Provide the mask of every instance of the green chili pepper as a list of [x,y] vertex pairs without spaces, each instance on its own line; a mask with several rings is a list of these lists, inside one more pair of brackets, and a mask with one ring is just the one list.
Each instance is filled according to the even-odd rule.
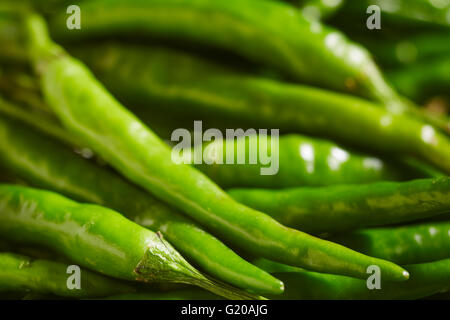
[[[283,292],[283,284],[266,273],[250,264],[241,258],[217,239],[171,208],[160,202],[147,193],[123,180],[106,168],[102,168],[77,156],[63,146],[17,121],[1,116],[0,121],[1,152],[0,165],[8,171],[37,187],[54,190],[77,200],[95,203],[109,207],[120,212],[133,221],[154,231],[161,231],[166,238],[183,254],[212,275],[219,279],[230,283],[238,287],[261,293],[271,293],[275,294]],[[0,99],[0,111],[2,103]]]
[[285,227],[266,215],[239,204],[205,176],[190,166],[172,162],[170,148],[139,120],[112,97],[85,67],[82,63],[65,54],[60,47],[52,43],[45,32],[45,24],[36,16],[29,16],[26,22],[31,36],[31,51],[35,56],[35,67],[41,75],[42,89],[47,102],[68,129],[77,136],[125,176],[151,193],[181,210],[219,236],[240,248],[250,252],[289,264],[307,267],[318,271],[364,277],[367,265],[378,264],[387,278],[395,280],[404,280],[409,277],[406,271],[392,263],[368,257],[334,244]]
[[[218,165],[198,165],[197,167],[222,187],[266,187],[270,188],[304,186],[308,185],[315,186],[354,183],[364,183],[382,180],[401,180],[444,176],[441,172],[426,164],[414,158],[404,158],[394,161],[388,161],[369,155],[356,152],[324,140],[309,138],[304,136],[291,134],[280,137],[279,149],[280,171],[274,176],[261,176],[260,171],[260,164],[253,166],[243,164],[230,166]],[[16,88],[18,97],[28,96],[26,100],[27,107],[21,108],[17,104],[13,105],[0,97],[0,111],[24,122],[33,127],[73,146],[81,143],[63,129],[55,116],[44,111],[48,108],[37,94],[24,88]],[[132,108],[133,112],[159,136],[170,141],[171,134],[176,128],[191,127],[196,118],[188,115],[174,116],[167,118],[167,114],[153,110],[150,114],[147,108]],[[223,120],[209,118],[201,121],[205,128],[221,128],[223,133],[228,128],[236,125],[235,121],[228,122]],[[336,152],[341,154],[340,149],[349,155],[345,162],[336,161]],[[271,144],[267,143],[267,151],[271,154]],[[312,147],[313,161],[311,161],[309,151]],[[340,162],[339,169],[332,165]],[[300,148],[306,149],[302,156]],[[253,137],[249,142],[256,142]],[[271,137],[267,137],[269,143]]]
[[54,193],[20,186],[6,185],[0,185],[0,230],[2,237],[13,242],[43,246],[65,256],[72,261],[100,273],[124,280],[136,280],[146,282],[170,282],[191,284],[199,286],[223,296],[236,299],[254,297],[251,295],[228,287],[206,278],[181,257],[162,237],[128,220],[116,212],[106,208],[94,205],[80,204]]
[[450,220],[438,222],[421,223],[410,225],[358,230],[354,232],[333,237],[333,240],[365,253],[401,264],[419,263],[432,261],[442,259],[450,258]]
[[409,280],[401,283],[394,283],[385,280],[381,274],[381,282],[380,289],[369,289],[366,281],[349,277],[311,272],[296,268],[280,265],[263,259],[255,262],[257,265],[280,278],[286,283],[286,290],[284,294],[280,296],[273,296],[272,299],[304,299],[308,300],[321,299],[355,300],[360,299],[364,300],[371,299],[417,299],[450,289],[450,259],[441,260],[428,263],[408,265],[404,267],[409,271],[411,276]]
[[131,293],[137,291],[134,287],[121,281],[105,277],[84,269],[80,269],[80,285],[79,289],[69,289],[67,283],[71,274],[68,270],[69,265],[40,259],[33,260],[25,256],[9,253],[0,253],[0,291],[29,292],[44,294],[53,294],[58,296],[78,298],[85,298],[104,297],[109,295],[118,294]]
[[389,154],[406,154],[418,157],[433,164],[446,172],[450,172],[450,143],[448,137],[442,135],[429,125],[403,115],[393,115],[372,103],[353,97],[298,85],[289,85],[278,82],[225,71],[220,71],[220,67],[195,57],[166,49],[156,48],[151,50],[139,48],[124,49],[114,45],[93,47],[81,54],[108,88],[122,101],[126,101],[127,105],[142,104],[159,106],[163,105],[170,113],[183,113],[195,111],[197,115],[214,115],[247,121],[254,126],[278,128],[284,131],[299,131],[307,134],[326,137],[348,144]]
[[83,27],[78,30],[67,30],[66,25],[67,13],[61,11],[51,17],[51,29],[57,39],[69,39],[136,34],[168,39],[187,41],[213,46],[232,51],[249,59],[271,66],[300,81],[354,93],[380,101],[401,109],[405,107],[396,94],[386,82],[367,51],[358,45],[349,41],[342,33],[327,27],[316,21],[310,22],[294,7],[273,1],[249,0],[230,0],[226,1],[204,0],[135,0],[131,1],[119,0],[91,0],[80,4],[83,8]]
[[380,182],[362,185],[345,185],[316,188],[296,188],[284,190],[242,189],[230,189],[229,194],[236,200],[244,204],[267,213],[280,222],[288,226],[307,232],[317,233],[324,232],[335,232],[347,229],[384,225],[426,218],[450,211],[450,177],[443,177],[435,179],[423,179],[397,183],[393,182]]
[[[362,183],[383,180],[401,180],[425,177],[434,177],[443,176],[438,171],[412,159],[406,159],[400,162],[388,162],[378,158],[344,149],[337,145],[330,142],[298,135],[287,135],[281,137],[278,145],[279,155],[273,155],[280,161],[278,174],[270,176],[260,174],[261,164],[253,165],[246,164],[224,165],[212,164],[208,165],[202,164],[196,167],[222,187],[257,187],[278,188],[293,187],[303,185],[315,186],[354,183]],[[79,144],[74,137],[69,134],[50,116],[37,112],[25,110],[0,98],[0,111],[64,142],[69,145],[75,145]],[[159,128],[158,133],[177,128],[180,123],[176,122],[169,124],[166,129]],[[219,141],[204,146],[206,156],[209,157],[207,150],[214,150],[213,145],[220,145]],[[339,153],[349,155],[343,163],[336,158]],[[271,148],[270,137],[267,137],[267,148],[268,154],[273,154]],[[164,120],[159,117],[152,117],[151,124]],[[248,143],[257,143],[256,137],[250,137]],[[231,142],[226,142],[225,146],[230,146]],[[247,145],[245,151],[251,150]],[[254,150],[258,150],[257,144]],[[246,159],[250,156],[246,153]],[[122,212],[121,208],[115,208]],[[338,163],[339,168],[335,168]]]
[[[348,150],[334,143],[325,140],[315,139],[304,136],[291,134],[274,139],[264,136],[262,140],[256,135],[242,137],[226,140],[218,140],[192,149],[190,154],[182,154],[183,158],[189,157],[192,161],[194,154],[202,147],[203,163],[195,166],[221,186],[226,188],[233,187],[284,188],[303,186],[319,186],[339,184],[365,183],[386,180],[403,180],[426,175],[422,170],[411,165],[401,165],[387,162],[376,157]],[[244,152],[248,163],[255,154],[255,163],[238,164],[238,152]],[[275,167],[279,170],[273,175],[261,175],[261,167]],[[234,150],[234,164],[227,164],[226,153],[229,149]],[[259,152],[265,152],[271,159],[271,163],[264,163]],[[278,211],[283,211],[287,208],[281,209]]]

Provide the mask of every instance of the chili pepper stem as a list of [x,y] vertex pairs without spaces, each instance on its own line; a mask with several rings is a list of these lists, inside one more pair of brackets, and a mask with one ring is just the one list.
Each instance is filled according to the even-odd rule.
[[[154,245],[149,247],[136,267],[134,271],[138,276],[137,280],[144,282],[154,282],[155,278],[159,281],[166,279],[169,281],[188,284],[192,285],[193,284],[223,297],[234,300],[253,299],[266,299],[261,296],[256,295],[242,291],[237,292],[233,287],[212,279],[202,274],[196,270],[188,263],[180,263],[180,261],[168,261],[166,260],[164,264],[159,262],[155,263],[154,255],[158,253],[159,246]],[[167,245],[161,233],[157,232],[158,237],[161,246],[165,247],[165,250],[174,250]]]

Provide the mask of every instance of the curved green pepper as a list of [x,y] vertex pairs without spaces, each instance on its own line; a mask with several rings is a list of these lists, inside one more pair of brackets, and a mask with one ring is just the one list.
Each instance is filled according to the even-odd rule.
[[80,4],[83,8],[83,27],[78,30],[67,30],[66,25],[67,14],[61,11],[51,17],[51,29],[56,39],[82,39],[109,35],[141,35],[166,39],[187,41],[220,48],[232,51],[250,59],[278,69],[297,80],[365,96],[398,108],[404,108],[397,95],[386,82],[367,51],[358,45],[349,41],[341,32],[327,27],[316,21],[310,22],[294,7],[273,1],[237,0],[218,1],[212,0],[90,0]]
[[244,204],[267,213],[277,220],[286,225],[307,232],[317,233],[326,232],[338,232],[346,229],[385,225],[431,217],[450,211],[450,177],[442,177],[435,179],[423,179],[397,183],[393,182],[379,182],[371,184],[357,185],[346,185],[315,188],[297,188],[282,190],[245,189],[231,189],[228,193],[236,200]]
[[[154,231],[160,231],[181,253],[218,279],[228,282],[238,287],[261,293],[271,293],[275,294],[283,292],[283,283],[245,261],[213,236],[180,214],[174,209],[155,199],[150,195],[119,177],[106,168],[101,167],[79,157],[64,146],[17,121],[0,116],[0,165],[12,174],[37,187],[53,190],[66,195],[76,200],[100,204],[118,211],[135,222]],[[2,103],[0,99],[0,111]]]
[[[269,135],[262,140],[256,135],[230,140],[217,140],[208,144],[192,149],[190,159],[194,158],[193,154],[201,147],[204,159],[203,163],[195,166],[222,187],[289,188],[303,186],[320,186],[342,184],[366,183],[385,180],[405,180],[426,175],[422,170],[416,169],[412,166],[395,164],[370,155],[351,151],[329,141],[311,138],[304,136],[292,134],[282,136],[277,140],[272,140]],[[244,150],[246,159],[250,159],[250,152],[257,154],[255,164],[238,164],[237,157],[239,150]],[[277,174],[272,175],[261,175],[261,168],[271,166],[278,166]],[[278,164],[263,164],[260,155],[260,151],[263,147],[266,154],[271,156],[272,161]],[[226,164],[226,150],[234,150],[235,160],[233,164]],[[220,150],[223,158],[218,159]],[[280,212],[287,208],[280,208]],[[274,210],[266,210],[270,213]]]
[[129,284],[97,274],[88,270],[80,269],[80,289],[69,289],[67,285],[68,278],[71,274],[67,272],[69,265],[42,259],[32,259],[26,256],[2,252],[0,255],[0,291],[26,292],[30,292],[42,294],[52,294],[63,297],[82,298],[88,298],[103,297],[115,294],[127,294],[135,292],[136,288]]
[[0,230],[2,237],[13,242],[43,246],[63,255],[78,264],[106,275],[117,278],[127,280],[149,282],[170,282],[191,284],[199,286],[223,296],[234,299],[253,297],[251,295],[215,282],[205,277],[194,268],[158,234],[144,228],[128,220],[118,213],[109,209],[94,205],[80,204],[54,193],[20,186],[6,185],[0,185]]
[[296,268],[285,266],[262,259],[254,263],[282,280],[286,283],[286,290],[284,294],[280,296],[271,296],[272,299],[297,299],[313,300],[317,299],[332,300],[337,300],[400,299],[405,300],[414,299],[418,299],[442,292],[450,289],[450,259],[446,259],[427,263],[406,265],[405,268],[410,272],[411,276],[409,280],[404,282],[398,283],[389,282],[381,276],[380,289],[369,289],[366,281],[349,277],[311,272]]
[[394,154],[405,154],[419,157],[440,168],[446,172],[450,172],[450,142],[447,136],[443,135],[431,126],[405,115],[394,115],[367,101],[353,97],[304,86],[287,84],[228,71],[222,71],[222,67],[189,55],[161,48],[147,49],[140,47],[127,49],[112,45],[92,47],[88,50],[73,50],[83,57],[109,89],[122,101],[126,101],[128,105],[143,104],[164,107],[168,113],[180,113],[195,112],[200,116],[209,116],[226,117],[245,121],[255,127],[276,128],[286,131],[295,131],[317,136],[327,137],[340,142],[383,153]]
[[203,225],[223,239],[259,256],[264,256],[289,264],[307,267],[318,271],[364,277],[368,265],[377,264],[382,268],[386,277],[395,280],[406,280],[408,276],[407,272],[394,264],[362,255],[346,248],[285,227],[266,215],[237,203],[221,189],[200,172],[190,166],[173,162],[170,148],[165,144],[135,116],[113,98],[86,68],[83,64],[67,55],[47,37],[44,23],[37,16],[31,16],[26,20],[31,36],[31,51],[35,56],[35,66],[41,75],[42,89],[47,102],[69,131],[78,137],[126,177],[161,199],[176,207]]
[[401,264],[406,264],[428,262],[436,260],[450,258],[450,220],[438,222],[421,223],[410,225],[358,230],[354,232],[333,237],[334,241],[344,244],[358,251]]

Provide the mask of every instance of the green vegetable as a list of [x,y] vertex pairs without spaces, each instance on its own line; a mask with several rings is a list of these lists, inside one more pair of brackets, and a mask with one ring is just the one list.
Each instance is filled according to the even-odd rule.
[[358,45],[351,42],[340,32],[325,26],[316,21],[310,22],[295,8],[275,1],[255,0],[230,0],[226,1],[206,0],[91,0],[80,4],[83,8],[83,27],[78,30],[69,30],[65,27],[67,16],[65,12],[60,11],[51,17],[51,29],[56,39],[84,39],[102,36],[137,35],[189,42],[216,47],[234,52],[246,58],[277,69],[297,80],[335,89],[354,93],[383,102],[394,108],[405,108],[396,94],[386,82],[367,51]]
[[43,294],[52,294],[63,297],[82,298],[87,298],[104,297],[109,295],[118,294],[131,293],[137,290],[129,284],[97,274],[87,270],[81,269],[79,274],[80,276],[80,289],[68,289],[68,279],[72,273],[67,271],[69,266],[64,264],[40,259],[33,260],[25,256],[9,253],[2,252],[0,255],[0,291],[29,292]]
[[450,177],[443,177],[435,179],[423,179],[397,183],[393,182],[380,182],[362,185],[346,185],[317,188],[297,188],[281,190],[241,189],[232,189],[228,192],[234,199],[257,210],[265,211],[278,221],[286,225],[303,231],[316,233],[325,232],[336,232],[345,229],[384,225],[426,218],[450,211]]
[[67,55],[46,36],[44,23],[37,16],[30,16],[27,22],[31,37],[31,51],[35,56],[35,65],[41,76],[42,88],[46,101],[70,132],[76,135],[122,174],[160,199],[176,207],[228,242],[259,256],[263,256],[289,264],[302,266],[323,272],[343,274],[358,277],[365,277],[365,271],[368,265],[379,264],[387,278],[394,280],[404,280],[409,277],[406,271],[392,263],[368,257],[334,244],[283,226],[265,214],[255,211],[236,202],[204,175],[188,165],[177,164],[172,161],[170,148],[166,145],[136,117],[113,98],[86,68],[83,64]]
[[429,125],[403,115],[393,115],[376,105],[358,98],[303,86],[287,84],[228,71],[222,71],[221,67],[193,56],[161,48],[146,49],[141,47],[133,47],[129,49],[114,45],[85,48],[83,55],[78,52],[105,84],[121,101],[125,101],[127,105],[146,104],[149,113],[153,112],[149,105],[161,108],[162,105],[167,113],[181,113],[194,112],[199,116],[215,115],[249,122],[253,127],[278,128],[284,132],[293,131],[330,138],[337,141],[386,154],[403,154],[416,156],[440,168],[446,172],[450,172],[450,142],[448,138]]
[[366,281],[349,277],[311,272],[300,269],[274,264],[270,261],[264,260],[257,261],[256,264],[269,272],[273,272],[275,276],[282,279],[286,284],[286,290],[284,294],[280,296],[273,296],[272,299],[303,299],[307,300],[320,299],[328,300],[335,299],[343,300],[392,299],[419,299],[440,292],[450,289],[450,259],[446,259],[428,263],[408,265],[404,267],[410,272],[410,280],[399,283],[388,282],[381,274],[381,289],[375,289],[369,290]]
[[148,282],[170,282],[191,284],[199,286],[223,296],[236,299],[253,297],[251,295],[232,289],[208,279],[195,269],[158,234],[152,232],[128,220],[116,212],[100,206],[85,204],[80,204],[54,193],[20,186],[6,185],[0,185],[0,232],[5,239],[19,243],[43,246],[63,255],[79,265],[112,277],[121,279]]
[[333,237],[333,241],[341,243],[361,252],[392,261],[400,264],[404,264],[428,262],[436,260],[450,258],[450,221],[440,221],[401,226],[397,226],[358,230],[354,232]]
[[[155,199],[150,195],[122,179],[106,168],[101,167],[76,155],[64,146],[17,121],[12,120],[5,116],[0,116],[0,165],[12,174],[37,187],[53,190],[77,200],[99,204],[116,210],[135,222],[154,231],[161,231],[166,238],[185,256],[212,275],[219,279],[230,283],[238,287],[261,293],[271,293],[275,294],[283,292],[283,284],[266,273],[250,264],[241,258],[217,239],[170,207]],[[0,99],[0,111],[2,105]]]
[[[320,186],[340,184],[366,183],[384,180],[404,180],[416,177],[423,177],[428,175],[411,165],[391,163],[370,155],[351,151],[329,141],[311,138],[304,136],[291,134],[282,136],[277,140],[272,139],[268,136],[261,139],[255,135],[229,140],[218,140],[193,149],[190,155],[183,153],[182,158],[194,159],[194,153],[201,148],[204,159],[203,163],[195,166],[222,187],[286,188],[304,186]],[[245,159],[250,159],[252,154],[256,154],[256,163],[238,164],[237,159],[239,150],[245,150]],[[279,168],[275,175],[261,175],[261,168],[270,166]],[[226,164],[226,150],[234,150],[234,164]],[[261,159],[260,152],[271,156],[272,161],[277,163],[264,164]],[[278,211],[285,211],[284,207]],[[267,212],[260,207],[262,212]],[[267,210],[269,213],[274,210]]]

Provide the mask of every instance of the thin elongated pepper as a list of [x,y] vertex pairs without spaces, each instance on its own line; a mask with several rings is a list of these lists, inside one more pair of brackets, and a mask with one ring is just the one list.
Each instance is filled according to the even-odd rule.
[[[246,164],[229,166],[217,165],[198,165],[197,167],[222,187],[266,187],[271,188],[303,186],[315,186],[353,183],[363,183],[384,180],[403,180],[417,178],[435,177],[444,176],[441,172],[416,159],[406,158],[395,161],[388,161],[369,155],[346,149],[329,141],[311,138],[304,136],[291,134],[282,136],[278,145],[279,153],[278,157],[280,170],[276,175],[264,176],[260,174],[260,165],[250,166]],[[27,107],[22,107],[0,98],[0,111],[62,141],[71,146],[75,146],[80,143],[62,127],[55,117],[42,110],[44,104],[36,94],[23,88],[16,88],[18,97],[28,96],[26,103]],[[173,131],[178,128],[191,126],[195,118],[186,121],[186,117],[174,118],[169,119],[164,115],[134,108],[139,118],[161,137],[169,140]],[[223,129],[234,125],[217,119],[208,119],[202,123],[204,127],[211,127]],[[272,154],[270,140],[267,136],[267,151]],[[257,143],[256,138],[251,137],[249,143]],[[212,147],[217,143],[205,145],[204,149]],[[231,143],[227,142],[226,147]]]
[[404,280],[408,278],[407,272],[394,264],[362,255],[348,249],[283,226],[268,216],[237,203],[221,189],[200,172],[188,165],[174,163],[171,158],[171,149],[165,144],[135,116],[114,99],[85,67],[82,63],[67,55],[46,36],[44,23],[37,16],[30,16],[26,21],[31,37],[31,51],[35,56],[35,65],[42,78],[42,89],[47,102],[69,131],[76,135],[126,177],[161,199],[176,207],[228,242],[250,252],[289,264],[302,266],[323,272],[343,274],[365,278],[367,265],[379,264],[386,277],[395,280]]
[[83,28],[74,32],[66,28],[66,13],[62,11],[51,18],[51,29],[57,39],[87,38],[109,35],[140,35],[193,42],[221,48],[235,52],[247,58],[276,68],[300,81],[358,94],[386,103],[393,108],[401,109],[405,106],[400,102],[397,95],[386,82],[367,51],[358,45],[349,41],[342,33],[327,27],[316,21],[310,22],[294,7],[273,1],[249,0],[230,0],[226,1],[204,0],[93,0],[82,3],[84,19]]
[[[416,177],[424,177],[424,172],[411,166],[394,164],[373,156],[349,150],[327,140],[315,139],[300,135],[291,134],[282,136],[276,140],[264,135],[262,140],[256,135],[229,140],[218,140],[193,149],[189,156],[192,162],[195,153],[202,147],[203,162],[195,166],[223,188],[233,187],[288,188],[303,186],[320,186],[340,184],[366,183],[385,180],[404,180]],[[238,152],[245,153],[245,159],[251,159],[252,154],[256,155],[255,163],[238,164]],[[262,175],[260,170],[264,167],[273,167],[278,169],[277,173],[272,175]],[[234,164],[227,164],[226,154],[230,149],[234,151]],[[264,163],[261,158],[260,152],[270,156],[271,164]],[[188,156],[182,152],[182,159]],[[280,208],[280,212],[287,208]]]
[[450,172],[450,140],[430,125],[403,115],[394,115],[367,101],[353,97],[306,86],[292,85],[222,70],[221,67],[194,56],[161,48],[147,49],[140,47],[127,49],[112,45],[91,47],[82,54],[76,50],[112,92],[122,101],[129,105],[140,104],[164,106],[167,112],[186,114],[187,110],[203,116],[213,115],[248,121],[251,127],[278,128],[284,131],[294,131],[328,138],[364,149],[368,149],[387,154],[406,154],[418,157],[440,168],[446,172]]
[[[444,176],[441,172],[416,159],[408,158],[392,161],[388,161],[369,155],[350,150],[328,141],[294,134],[281,136],[278,148],[279,170],[276,175],[264,176],[260,174],[260,164],[254,165],[243,164],[228,166],[212,164],[208,165],[200,164],[196,167],[204,173],[223,188],[234,187],[253,187],[282,188],[301,186],[315,186],[354,183],[364,183],[382,180],[401,180]],[[79,144],[53,117],[44,113],[34,111],[39,107],[21,108],[17,104],[13,105],[0,97],[0,111],[58,139],[71,146]],[[178,128],[192,125],[193,119],[187,122],[183,119],[175,119],[153,113],[138,111],[138,117],[158,135],[170,140],[172,132]],[[202,126],[225,128],[232,125],[225,122],[208,119]],[[38,99],[29,91],[20,90],[21,96],[28,95],[32,101]],[[267,151],[273,152],[271,148],[270,137],[267,137]],[[256,143],[255,138],[251,137],[249,143]],[[339,155],[344,155],[345,159],[340,159]],[[203,147],[211,149],[208,144]]]
[[321,299],[353,300],[382,299],[400,299],[405,300],[414,299],[418,299],[429,296],[436,293],[445,291],[450,289],[450,259],[446,259],[422,264],[411,264],[404,267],[412,274],[409,280],[401,283],[394,283],[387,281],[381,275],[381,289],[368,289],[367,281],[343,276],[316,273],[281,265],[263,259],[255,262],[257,265],[285,281],[286,285],[286,290],[284,295],[269,297],[273,299],[304,299],[308,300]]
[[63,297],[82,298],[86,298],[105,297],[111,295],[130,293],[136,292],[136,288],[131,285],[121,281],[100,275],[88,270],[82,269],[79,271],[80,279],[80,284],[79,288],[69,289],[68,284],[68,280],[73,273],[73,269],[68,269],[70,265],[41,259],[32,259],[26,256],[2,252],[0,255],[0,291],[29,292],[43,294],[52,294]]
[[156,232],[160,231],[181,253],[218,279],[225,281],[239,287],[263,294],[268,293],[276,294],[283,292],[283,283],[245,261],[228,248],[216,238],[181,215],[174,209],[155,199],[150,195],[122,179],[107,169],[98,166],[77,156],[63,145],[17,121],[0,116],[0,166],[34,186],[41,188],[50,189],[80,201],[95,203],[117,210],[133,221]]
[[317,233],[324,232],[338,232],[346,229],[385,225],[396,223],[416,220],[450,212],[450,177],[443,177],[435,179],[422,179],[405,182],[379,182],[371,184],[334,186],[317,188],[296,188],[281,190],[243,189],[232,189],[228,192],[234,199],[253,208],[267,213],[277,220],[286,225],[307,232]]
[[425,223],[419,223],[411,225],[376,228],[358,230],[351,233],[334,236],[333,240],[365,253],[401,264],[406,264],[428,262],[436,260],[450,258],[450,220]]
[[80,204],[53,192],[12,185],[0,185],[0,230],[2,237],[10,241],[19,243],[43,246],[63,255],[75,263],[108,276],[125,280],[149,282],[169,282],[190,284],[199,286],[228,298],[250,298],[254,296],[215,282],[207,278],[190,265],[174,248],[159,235],[128,220],[115,211],[96,205]]

